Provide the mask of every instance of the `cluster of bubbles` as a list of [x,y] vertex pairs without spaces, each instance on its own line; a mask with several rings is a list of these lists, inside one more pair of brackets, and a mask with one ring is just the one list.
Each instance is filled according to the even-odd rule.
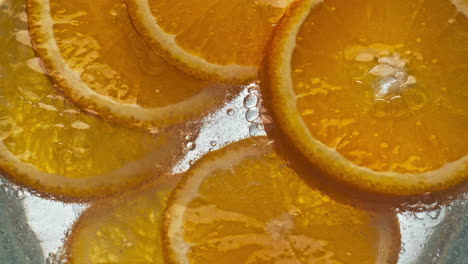
[[[184,148],[185,153],[192,152],[196,150],[197,148],[197,144],[195,143],[196,137],[193,136],[195,135],[190,134],[185,136],[185,143],[186,141]],[[195,160],[189,160],[189,165],[192,166],[195,162]]]
[[252,84],[248,88],[248,95],[244,99],[243,104],[246,109],[245,118],[250,124],[249,127],[249,136],[253,137],[265,135],[264,126],[261,117],[261,108],[262,110],[259,91],[259,83],[257,82]]
[[440,215],[442,209],[438,202],[436,201],[432,203],[429,204],[419,201],[418,202],[406,205],[406,208],[411,211],[413,215],[416,219],[423,220],[427,217],[429,217],[434,220],[438,219]]
[[437,220],[440,216],[443,209],[450,209],[451,205],[450,201],[454,201],[454,197],[450,196],[443,199],[444,201],[448,201],[448,203],[443,202],[438,198],[432,196],[432,195],[428,194],[417,198],[407,200],[397,209],[397,213],[411,213],[414,218],[419,220],[423,220],[429,218],[433,220]]
[[67,264],[68,262],[66,258],[65,250],[62,247],[55,252],[53,252],[49,253],[47,258],[45,262],[47,264]]

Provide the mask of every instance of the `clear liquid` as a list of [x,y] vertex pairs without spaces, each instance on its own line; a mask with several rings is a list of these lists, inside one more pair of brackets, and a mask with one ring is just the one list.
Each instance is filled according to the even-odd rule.
[[[65,203],[42,198],[27,190],[15,185],[4,178],[0,178],[0,263],[4,264],[53,263],[62,263],[62,248],[67,235],[74,222],[87,207],[87,204]],[[468,197],[462,195],[448,204],[430,204],[419,201],[407,202],[397,211],[402,239],[402,248],[399,259],[399,264],[414,263],[461,263],[468,258],[466,250],[462,247],[468,245]],[[222,108],[203,119],[203,126],[198,137],[186,139],[193,145],[178,165],[173,170],[174,174],[186,171],[196,160],[209,151],[218,149],[230,143],[247,137],[265,135],[261,116],[252,117],[248,112],[254,109],[260,113],[262,109],[258,102],[256,84],[246,87],[237,97]],[[5,18],[8,0],[0,0],[0,17]],[[12,10],[17,13],[8,16],[22,16],[23,8]],[[0,78],[7,78],[3,71],[0,66]],[[0,24],[0,34],[4,34],[3,29]]]

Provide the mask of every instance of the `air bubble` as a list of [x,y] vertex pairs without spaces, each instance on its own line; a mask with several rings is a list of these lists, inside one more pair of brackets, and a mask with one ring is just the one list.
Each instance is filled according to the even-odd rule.
[[259,87],[259,83],[261,82],[257,81],[254,81],[256,82],[253,82],[247,85],[246,87],[249,93],[254,93],[258,91]]
[[227,111],[227,115],[229,116],[233,116],[235,114],[235,110],[233,108],[229,108]]
[[249,94],[244,100],[244,107],[248,108],[248,109],[256,107],[258,103],[258,98],[257,96],[253,94]]
[[210,142],[210,145],[213,146],[213,147],[217,145],[217,142],[213,140],[213,141]]
[[437,210],[428,211],[427,213],[431,219],[435,220],[439,217],[441,213],[441,209],[435,209]]
[[260,112],[258,108],[255,108],[251,109],[247,110],[247,111],[245,115],[247,121],[252,122],[256,120],[260,115]]
[[249,127],[249,135],[252,137],[260,136],[264,136],[265,135],[265,131],[263,129],[259,129],[259,126],[257,126],[261,123],[252,123]]
[[424,220],[425,219],[425,215],[427,215],[423,212],[413,212],[414,217],[420,220]]
[[24,191],[20,189],[18,191],[17,189],[14,193],[14,194],[18,199],[22,199],[26,197],[26,195]]
[[189,151],[191,151],[195,149],[196,148],[196,144],[193,142],[188,142],[186,146]]

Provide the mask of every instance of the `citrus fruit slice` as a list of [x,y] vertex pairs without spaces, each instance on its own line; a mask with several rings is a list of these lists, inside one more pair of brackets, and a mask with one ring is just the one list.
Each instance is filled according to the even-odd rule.
[[152,47],[166,60],[180,69],[199,78],[230,83],[243,83],[256,78],[259,64],[261,60],[266,43],[276,22],[280,19],[291,0],[224,0],[220,1],[206,0],[195,1],[189,0],[174,1],[166,0],[128,0],[127,3],[130,15],[137,29]]
[[90,1],[68,0],[28,0],[28,15],[32,41],[38,53],[54,80],[60,85],[60,89],[75,102],[86,108],[98,113],[103,117],[116,119],[128,124],[159,128],[165,127],[201,117],[205,113],[224,102],[227,87],[196,80],[184,74],[166,63],[147,46],[134,30],[130,21],[124,0],[110,0],[100,1],[98,10]]
[[273,40],[262,77],[266,100],[282,135],[300,151],[316,168],[342,182],[346,182],[363,190],[394,195],[412,195],[441,190],[465,181],[468,177],[468,140],[468,94],[466,89],[468,72],[467,58],[468,26],[466,1],[424,1],[386,0],[380,1],[306,0],[295,4],[279,27]]
[[120,197],[99,201],[86,210],[75,223],[66,243],[66,252],[68,263],[73,264],[100,264],[104,263],[125,264],[131,263],[164,264],[161,239],[162,217],[170,192],[174,186],[176,176],[163,183],[161,182]]
[[0,26],[4,33],[0,34],[0,165],[2,174],[15,182],[44,194],[51,194],[57,199],[67,200],[76,199],[89,199],[114,193],[139,185],[156,177],[172,167],[182,153],[181,149],[182,133],[176,130],[158,135],[149,134],[139,129],[119,128],[99,118],[82,112],[60,94],[50,83],[46,75],[35,71],[41,71],[40,63],[31,48],[17,41],[22,40],[23,32],[27,32],[27,26],[20,15],[25,7],[16,0],[10,12],[0,12]]
[[316,188],[305,183],[292,168],[273,151],[271,145],[264,139],[254,139],[232,144],[222,150],[210,153],[204,157],[187,172],[171,195],[164,217],[163,245],[169,264],[193,264],[216,263],[222,259],[222,264],[311,263],[394,263],[398,252],[399,234],[395,217],[381,215],[342,203]]

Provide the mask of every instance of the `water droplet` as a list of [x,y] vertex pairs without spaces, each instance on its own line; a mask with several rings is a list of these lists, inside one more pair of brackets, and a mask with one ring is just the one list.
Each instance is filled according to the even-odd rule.
[[229,108],[227,111],[227,115],[229,116],[233,116],[235,114],[235,110],[233,108]]
[[217,142],[213,140],[213,141],[210,142],[210,145],[213,146],[213,147],[217,145]]
[[248,109],[256,107],[258,103],[258,98],[257,96],[253,94],[249,94],[244,100],[244,107],[248,108]]
[[260,115],[260,112],[258,108],[255,108],[251,109],[247,110],[247,111],[245,115],[246,120],[250,122],[252,122],[257,119]]
[[196,148],[196,144],[193,142],[188,142],[186,146],[189,151],[191,151],[195,149]]

